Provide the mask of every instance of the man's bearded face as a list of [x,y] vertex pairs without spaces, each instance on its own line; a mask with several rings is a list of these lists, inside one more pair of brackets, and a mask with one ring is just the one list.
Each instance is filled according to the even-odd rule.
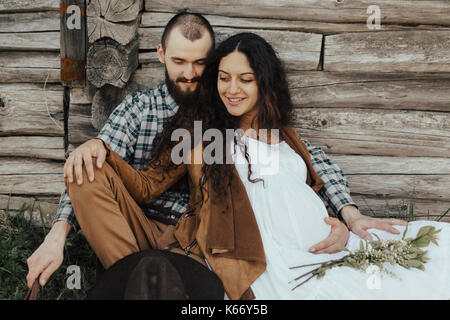
[[165,80],[168,90],[170,94],[178,105],[186,104],[187,103],[194,102],[198,98],[200,86],[199,84],[200,78],[199,76],[193,78],[189,80],[182,76],[174,79],[171,79],[168,72],[166,66],[165,71]]

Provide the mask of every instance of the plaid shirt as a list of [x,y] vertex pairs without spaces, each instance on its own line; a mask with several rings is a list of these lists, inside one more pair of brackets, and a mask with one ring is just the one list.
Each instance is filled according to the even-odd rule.
[[[177,112],[178,106],[169,94],[165,84],[161,83],[154,88],[132,93],[125,98],[123,102],[116,107],[97,137],[104,141],[137,171],[145,168],[150,158],[150,151],[155,136],[162,131],[163,123]],[[336,214],[343,207],[350,204],[355,205],[350,196],[348,183],[339,167],[318,147],[314,147],[306,140],[300,137],[307,147],[311,154],[313,167],[325,182],[325,186],[320,190],[320,194]],[[157,199],[150,201],[151,205],[169,209],[182,213],[186,210],[189,199],[188,189],[174,190],[178,188],[171,188]],[[71,224],[75,230],[79,227],[69,198],[65,189],[61,196],[58,210],[53,222],[64,220]],[[142,209],[163,217],[166,214],[147,208]]]

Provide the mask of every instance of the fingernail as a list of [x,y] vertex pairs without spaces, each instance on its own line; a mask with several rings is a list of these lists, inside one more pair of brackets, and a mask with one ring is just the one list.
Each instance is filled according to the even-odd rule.
[[89,178],[90,183],[91,182],[92,182],[94,178],[91,176]]
[[71,178],[69,178],[69,182],[72,183],[73,181],[73,179]]
[[312,247],[312,249],[311,247],[309,251],[311,252],[315,252],[316,250],[316,248]]
[[41,278],[40,281],[41,286],[43,287],[45,285],[46,281],[46,279],[45,278]]

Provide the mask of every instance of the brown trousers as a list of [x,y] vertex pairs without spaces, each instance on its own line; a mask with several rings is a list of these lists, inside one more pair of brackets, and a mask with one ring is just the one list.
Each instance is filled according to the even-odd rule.
[[[176,241],[173,232],[176,227],[147,218],[142,210],[127,191],[121,179],[109,164],[105,162],[101,169],[94,168],[95,181],[89,182],[85,168],[83,168],[83,184],[69,183],[66,178],[67,191],[72,203],[76,218],[86,238],[105,269],[107,269],[118,260],[133,253],[150,249],[163,249],[168,245]],[[191,254],[190,257],[205,265],[203,259]],[[170,251],[185,255],[181,249],[175,248]]]

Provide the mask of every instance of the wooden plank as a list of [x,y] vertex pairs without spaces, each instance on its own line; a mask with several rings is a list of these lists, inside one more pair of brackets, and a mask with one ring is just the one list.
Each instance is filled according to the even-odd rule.
[[[288,69],[293,70],[316,70],[319,64],[322,41],[322,35],[291,31],[279,31],[255,29],[249,29],[248,32],[253,32],[265,38],[274,48],[278,53],[280,57],[285,63]],[[138,32],[139,36],[139,50],[155,49],[160,41],[163,30],[163,28],[139,28]],[[215,28],[216,41],[219,42],[232,35],[243,31],[238,29],[217,27],[219,28]]]
[[42,11],[44,12],[22,13],[10,13],[0,14],[0,33],[9,32],[30,32],[53,31],[59,31],[60,26],[59,15],[57,11]]
[[23,215],[27,218],[31,218],[33,223],[38,226],[41,226],[41,222],[40,211],[41,210],[43,215],[44,223],[47,227],[51,227],[52,221],[57,211],[59,199],[60,198],[55,196],[51,197],[42,196],[36,197],[26,197],[3,195],[0,194],[0,212],[3,211],[2,214],[8,207],[8,214],[13,215],[17,213],[24,208],[28,208]]
[[20,158],[14,157],[2,157],[0,160],[0,176],[4,175],[23,174],[27,175],[36,174],[38,175],[43,174],[62,174],[63,170],[64,162],[39,159]]
[[41,0],[37,1],[33,0],[8,0],[0,2],[0,12],[27,12],[44,11],[48,10],[59,11],[59,2],[52,0]]
[[64,137],[32,136],[13,136],[1,137],[0,135],[0,156],[5,157],[23,157],[47,159],[58,160],[65,160],[64,151]]
[[60,60],[58,52],[35,52],[7,51],[1,52],[0,50],[0,82],[8,83],[16,82],[60,83]]
[[347,73],[329,72],[303,72],[301,73],[290,73],[288,77],[292,98],[295,105],[299,107],[330,108],[369,108],[374,109],[446,111],[450,110],[450,78],[448,73],[430,74],[409,74],[404,73],[396,74]]
[[59,32],[37,32],[35,33],[0,33],[0,50],[21,50],[44,51],[59,51],[60,47],[60,36]]
[[[413,212],[418,219],[423,220],[434,220],[441,216],[450,206],[450,201],[441,201],[418,199],[405,199],[391,198],[373,197],[355,194],[352,194],[352,198],[357,204],[361,212],[369,216],[373,216],[381,218],[394,217],[403,218],[407,216],[412,203]],[[450,222],[450,213],[440,221]]]
[[55,196],[60,195],[64,187],[64,180],[62,174],[35,174],[31,175],[2,175],[1,177],[2,181],[0,185],[0,193],[3,194],[28,195],[43,196]]
[[385,72],[450,72],[450,31],[390,31],[388,32],[382,32],[362,34],[354,33],[326,36],[325,39],[324,71],[367,72],[378,72],[382,70]]
[[[230,17],[218,15],[210,15],[206,14],[205,17],[214,28],[221,27],[232,27],[244,31],[243,29],[283,30],[308,32],[326,34],[337,34],[351,32],[374,32],[374,30],[368,28],[366,23],[338,23],[311,21],[287,20],[268,18],[254,18]],[[143,12],[140,27],[149,28],[164,27],[175,13],[159,12]],[[381,24],[379,31],[410,30],[449,30],[449,28],[433,25],[407,25]]]
[[75,104],[71,104],[69,111],[68,125],[69,129],[69,144],[78,145],[83,143],[88,140],[96,137],[99,131],[93,127],[91,120],[91,105]]
[[443,174],[450,175],[450,158],[416,157],[403,157],[359,155],[344,155],[336,154],[331,157],[336,164],[342,169],[345,175],[364,174],[373,174],[377,175],[384,174],[408,174],[406,175],[413,174],[417,175],[422,174]]
[[362,155],[394,156],[399,157],[433,157],[444,158],[450,156],[450,125],[448,114],[444,112],[402,111],[397,111],[369,109],[329,108],[301,108],[296,110],[296,118],[294,125],[300,134],[310,141],[314,145],[320,146],[327,153]]
[[0,84],[0,98],[2,102],[2,108],[0,108],[0,136],[8,135],[12,134],[17,135],[29,134],[42,135],[48,135],[52,136],[57,135],[64,136],[64,117],[62,108],[63,92],[61,85],[46,85],[44,90],[44,85],[26,84]]
[[[64,86],[77,87],[83,87],[86,83],[86,59],[88,43],[87,33],[86,10],[86,0],[60,0],[61,8],[60,12],[61,24],[60,40],[61,72],[61,81]],[[73,12],[68,8],[71,6],[75,6],[75,8],[79,8],[77,12]],[[78,23],[73,23],[73,17],[74,15],[78,17]]]
[[[429,0],[425,1],[403,0],[392,1],[388,0],[372,0],[336,1],[311,0],[303,1],[281,0],[277,1],[269,0],[227,0],[216,2],[201,0],[184,0],[182,8],[201,13],[237,17],[265,18],[344,23],[366,23],[369,16],[366,9],[371,5],[378,5],[381,11],[381,23],[426,24],[435,24],[450,25],[450,3],[445,0]],[[145,0],[145,11],[177,12],[181,9],[179,0]]]
[[351,188],[351,192],[356,194],[369,196],[397,198],[402,199],[407,199],[412,196],[416,199],[420,199],[440,201],[450,201],[450,175],[346,175]]
[[[406,73],[393,74],[373,73],[350,73],[311,71],[295,72],[289,71],[288,80],[294,105],[303,108],[367,108],[374,109],[407,110],[450,111],[450,77],[449,73],[410,74]],[[164,66],[155,60],[156,55],[153,51],[138,55],[142,68],[135,71],[134,78],[141,89],[151,87],[164,80]]]

